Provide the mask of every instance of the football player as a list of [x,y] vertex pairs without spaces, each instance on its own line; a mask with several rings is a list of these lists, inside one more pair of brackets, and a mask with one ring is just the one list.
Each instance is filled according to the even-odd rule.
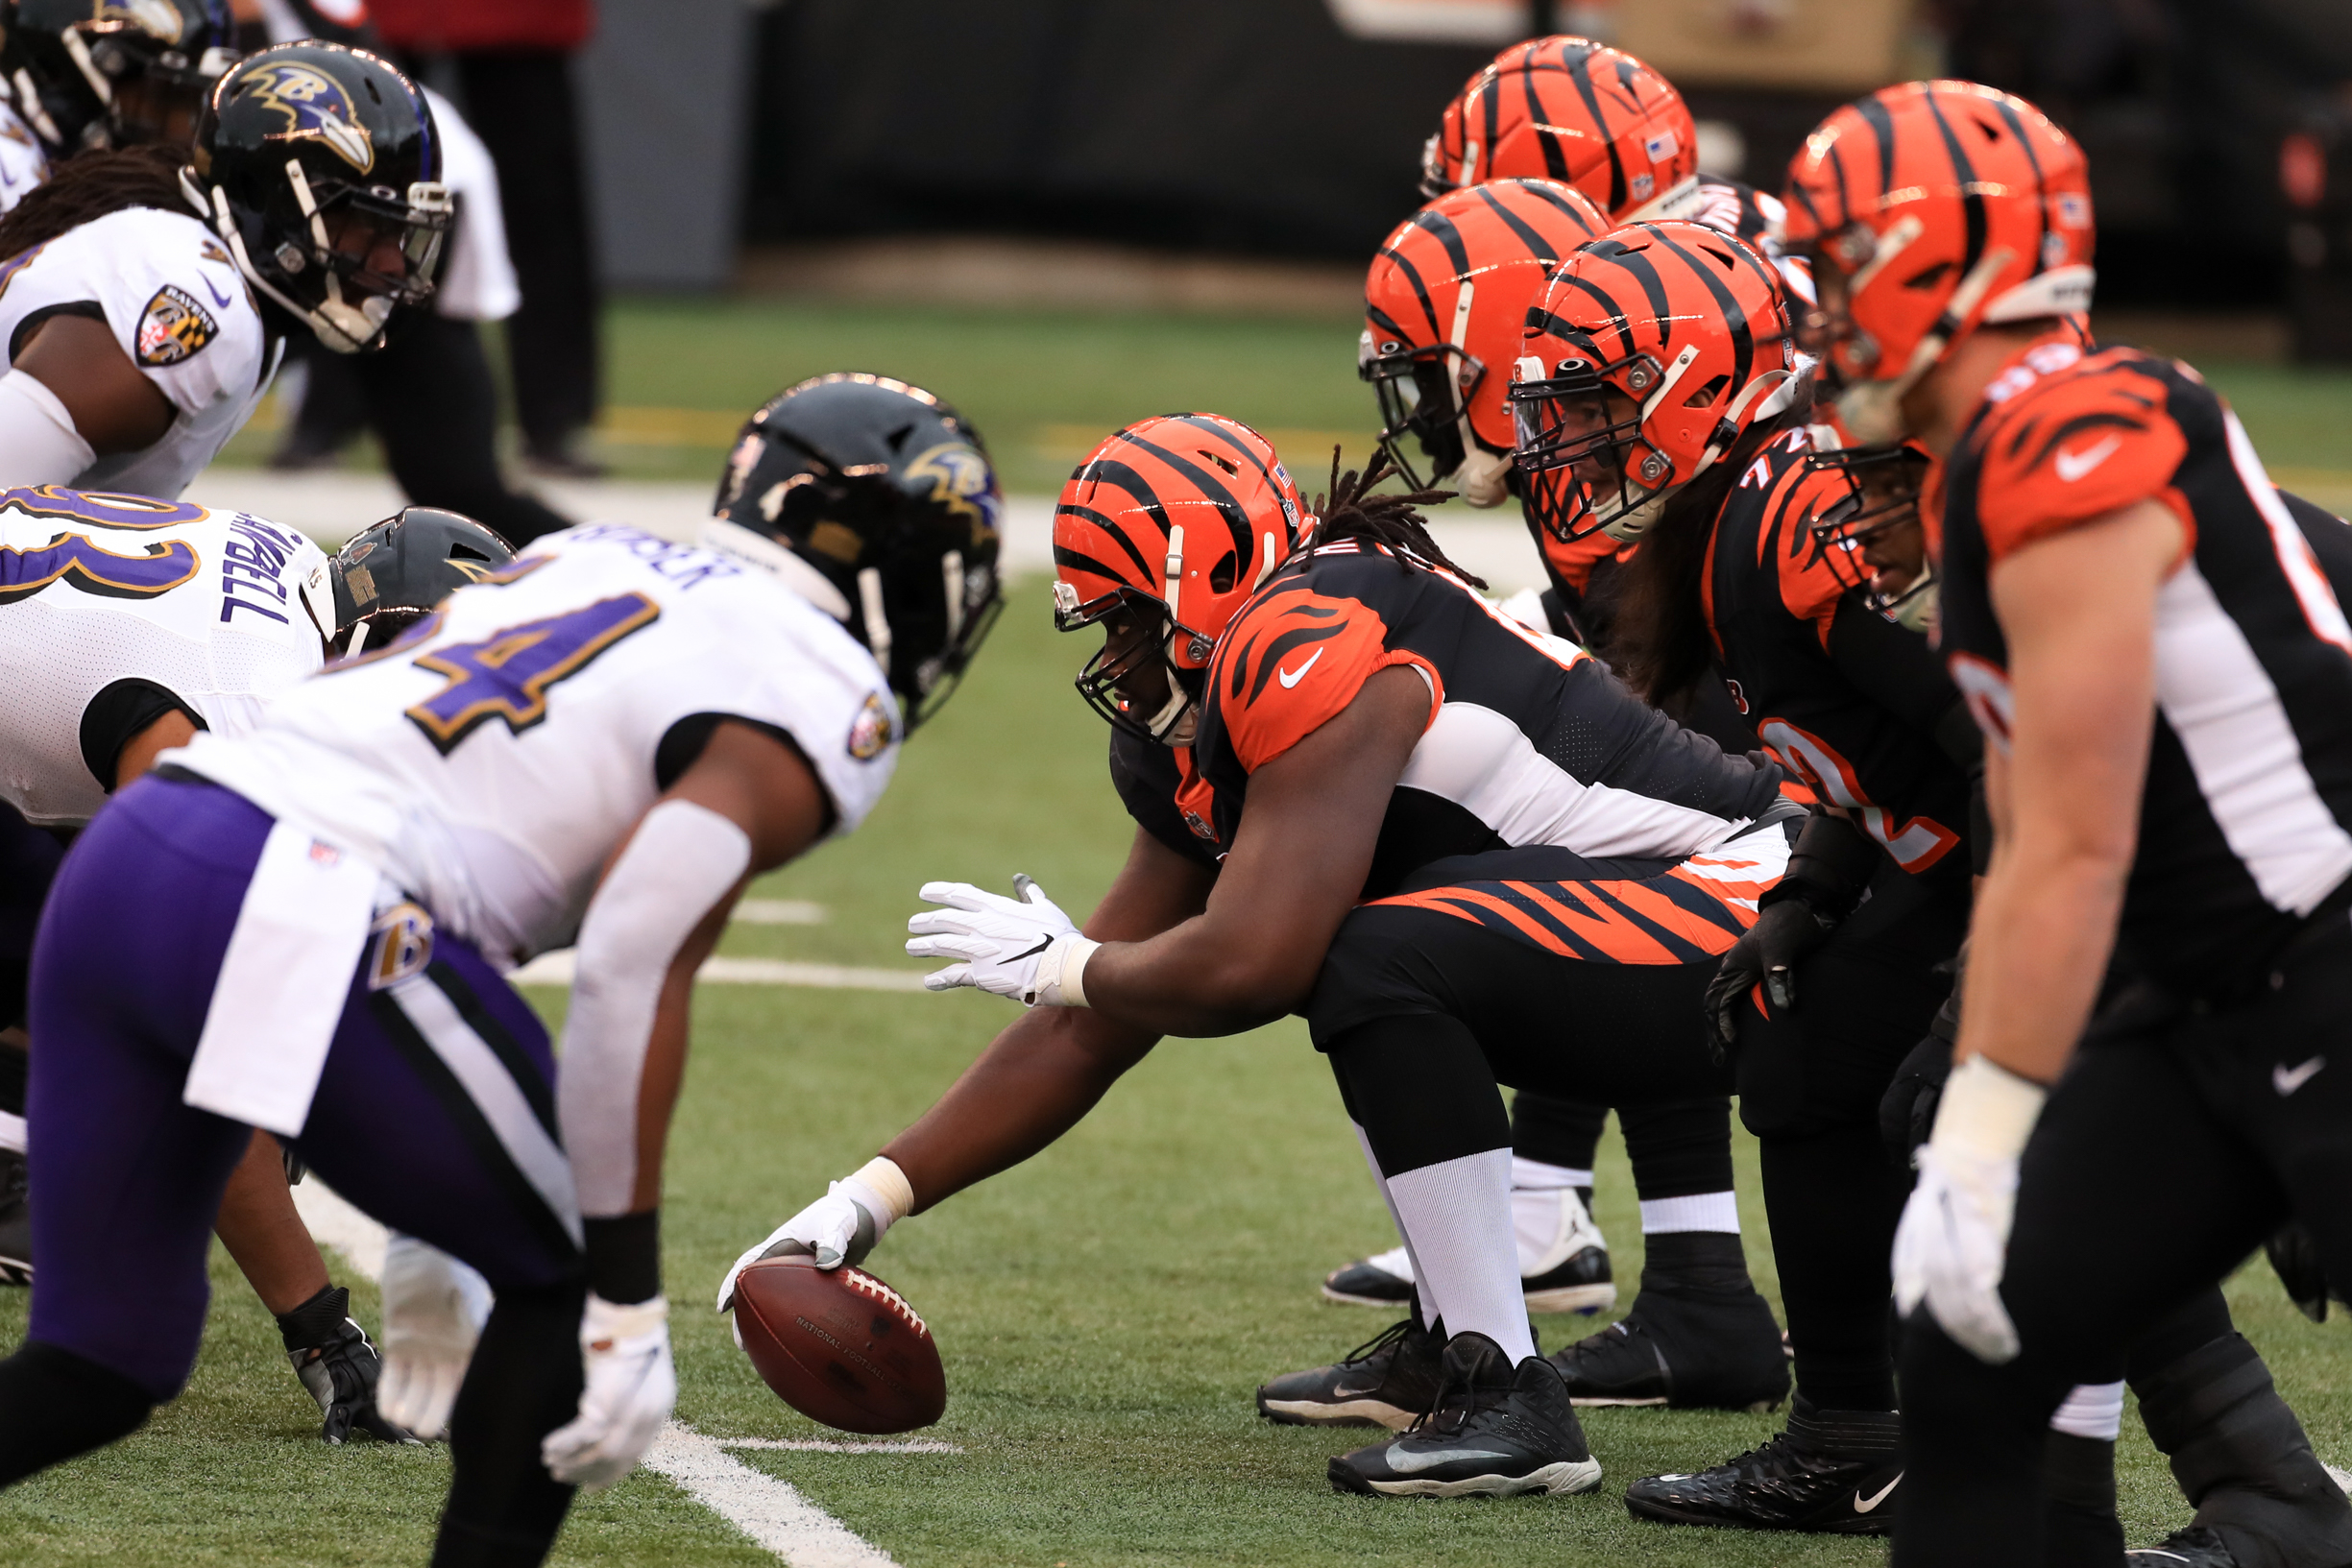
[[[0,972],[0,1283],[28,1285],[36,1277],[24,1157],[27,1060],[25,984],[33,929],[63,847],[117,788],[145,773],[156,756],[202,732],[237,736],[253,727],[266,704],[355,639],[386,635],[512,554],[496,536],[466,519],[414,508],[361,532],[331,561],[300,534],[256,518],[182,503],[50,489],[0,492],[0,544],[13,580],[0,594],[0,679],[11,698],[0,713],[0,748],[12,761],[0,783],[0,852],[12,863]],[[320,1406],[325,1438],[406,1436],[376,1413],[376,1358],[293,1206],[279,1146],[259,1133],[225,1191],[217,1231],[278,1325],[298,1377]]]
[[208,88],[236,60],[230,17],[221,0],[153,0],[131,6],[103,4],[100,0],[8,0],[0,8],[0,79],[4,79],[11,113],[35,137],[41,170],[20,188],[0,165],[0,191],[14,199],[45,176],[48,163],[79,154],[150,144],[183,149],[191,143]]
[[[928,392],[863,374],[803,383],[753,416],[728,467],[726,554],[608,525],[567,530],[450,597],[404,637],[284,692],[246,736],[201,735],[98,815],[58,876],[34,958],[31,1117],[37,1274],[26,1344],[0,1364],[0,1484],[16,1480],[130,1433],[185,1382],[204,1324],[206,1230],[254,1125],[273,1129],[355,1205],[477,1269],[497,1294],[479,1339],[387,1322],[386,1414],[426,1436],[450,1433],[455,1469],[435,1561],[540,1561],[578,1485],[607,1486],[628,1473],[667,1416],[675,1392],[657,1252],[662,1149],[687,1045],[690,983],[747,878],[860,825],[889,780],[901,736],[941,702],[994,617],[1000,495],[978,437]],[[557,1081],[547,1035],[501,973],[537,953],[576,942],[580,957]],[[793,435],[801,423],[849,434],[817,452]]]
[[[1523,487],[1509,459],[1515,438],[1507,391],[1527,312],[1551,266],[1609,226],[1582,192],[1549,181],[1502,178],[1442,195],[1392,234],[1368,272],[1360,369],[1381,398],[1384,450],[1411,475],[1416,456],[1465,488],[1518,496]],[[1745,1279],[1732,1167],[1729,1098],[1716,1098],[1627,1106],[1621,1118],[1645,1217],[1643,1295],[1620,1323],[1555,1357],[1578,1403],[1746,1408],[1785,1384],[1779,1328],[1755,1293],[1694,1287],[1685,1276]],[[1530,1310],[1601,1310],[1615,1300],[1605,1244],[1586,1207],[1604,1107],[1522,1092],[1514,1109],[1514,1211]],[[1581,643],[1589,633],[1577,621],[1597,558],[1587,535],[1570,540],[1527,517],[1555,586],[1538,604],[1515,600],[1514,614]],[[1403,1301],[1411,1288],[1411,1266],[1401,1248],[1336,1270],[1323,1291],[1345,1299]],[[1389,1340],[1347,1362],[1346,1384],[1359,1384]]]
[[[2207,1291],[2291,1214],[2310,1226],[2334,1274],[2352,1262],[2341,1194],[2352,1104],[2326,1076],[2352,971],[2344,906],[2352,825],[2352,630],[2306,536],[2226,406],[2185,367],[2131,350],[2085,346],[2070,320],[2091,302],[2091,206],[2080,151],[2029,104],[1970,83],[1909,83],[1835,112],[1790,167],[1791,239],[1810,248],[1823,294],[1818,338],[1843,382],[1841,419],[1863,441],[1915,437],[1935,456],[1927,495],[1939,575],[1940,651],[1983,732],[1995,853],[1976,907],[1955,1058],[1895,1242],[1895,1298],[1904,1312],[1905,1498],[1893,1547],[1898,1564],[2035,1559],[2041,1550],[2035,1439],[2073,1384],[2111,1381],[2142,1336]],[[2294,1510],[2247,1491],[2168,1557],[2227,1564],[2267,1522],[2296,1528]],[[2250,1350],[2223,1340],[2219,1392],[2259,1380]],[[2220,1454],[2204,1444],[2174,1459],[2193,1494]]]
[[1388,1496],[1589,1491],[1599,1479],[1559,1370],[1534,1351],[1509,1215],[1510,1136],[1497,1083],[1596,1090],[1628,1101],[1723,1089],[1687,1011],[1790,857],[1780,769],[1727,755],[1635,699],[1596,660],[1501,615],[1443,559],[1405,497],[1366,495],[1382,471],[1335,480],[1308,548],[1292,551],[1299,505],[1270,446],[1232,422],[1198,415],[1151,420],[1105,441],[1066,485],[1056,518],[1057,623],[1104,631],[1080,688],[1133,740],[1190,741],[1158,767],[1176,771],[1175,806],[1200,847],[1188,857],[1148,829],[1084,934],[1025,879],[1011,900],[958,883],[931,883],[909,953],[955,960],[928,983],[981,988],[1035,1003],[926,1117],[860,1172],[743,1255],[812,1249],[826,1266],[857,1254],[894,1220],[1027,1156],[1063,1132],[1163,1033],[1224,1035],[1297,1010],[1307,1015],[1412,1255],[1422,1305],[1362,1417],[1416,1431],[1332,1461],[1335,1487]]
[[174,497],[244,423],[268,385],[289,332],[306,328],[338,352],[377,345],[394,309],[429,296],[450,210],[428,109],[412,83],[374,55],[324,43],[301,43],[261,51],[224,73],[206,100],[191,154],[162,145],[76,156],[0,220],[0,344],[10,367],[0,377],[0,486],[67,485]]

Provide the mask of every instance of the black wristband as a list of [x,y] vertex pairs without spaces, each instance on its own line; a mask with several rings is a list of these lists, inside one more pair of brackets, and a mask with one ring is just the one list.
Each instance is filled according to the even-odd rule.
[[328,1346],[336,1342],[349,1313],[349,1288],[329,1285],[285,1314],[275,1315],[284,1348],[291,1353]]
[[1819,918],[1833,923],[1844,919],[1859,901],[1881,859],[1877,846],[1847,819],[1817,812],[1807,818],[1793,847],[1783,879],[1759,899],[1759,908],[1793,898],[1804,900]]
[[618,1306],[642,1303],[661,1293],[659,1209],[611,1218],[593,1218],[583,1220],[585,1263],[590,1289],[602,1299]]

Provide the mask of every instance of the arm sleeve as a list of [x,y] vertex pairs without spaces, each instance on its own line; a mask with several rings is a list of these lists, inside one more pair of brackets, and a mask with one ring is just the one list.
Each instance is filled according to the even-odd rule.
[[23,370],[12,370],[0,376],[0,485],[12,487],[70,483],[95,461],[95,452],[79,432],[61,400],[42,382]]
[[151,681],[128,677],[106,686],[85,706],[79,728],[79,743],[85,765],[107,794],[113,793],[121,754],[133,738],[173,712],[184,714],[199,732],[209,728],[203,716],[173,691]]
[[575,1175],[584,1218],[607,1218],[630,1212],[637,1176],[637,1141],[642,1082],[659,999],[672,962],[694,929],[750,867],[751,841],[737,824],[700,805],[671,798],[649,810],[592,899],[578,936],[574,983],[564,1031],[558,1096],[559,1127]]

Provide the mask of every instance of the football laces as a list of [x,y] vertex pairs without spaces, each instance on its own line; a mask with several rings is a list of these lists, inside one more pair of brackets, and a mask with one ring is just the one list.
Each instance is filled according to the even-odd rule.
[[844,1268],[845,1282],[853,1289],[881,1302],[922,1337],[929,1338],[927,1326],[903,1296],[878,1278],[855,1268]]

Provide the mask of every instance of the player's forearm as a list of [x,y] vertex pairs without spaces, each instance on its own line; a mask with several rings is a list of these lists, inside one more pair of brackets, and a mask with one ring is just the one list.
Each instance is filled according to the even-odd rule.
[[1983,882],[1973,922],[1956,1061],[1978,1053],[2017,1074],[2047,1085],[2060,1075],[2089,1018],[2111,952],[2129,859],[2082,853],[2030,862],[1997,850],[1994,867]]
[[1094,952],[1086,965],[1083,982],[1087,1007],[1108,1020],[1136,1028],[1191,1038],[1225,1036],[1259,1026],[1304,1006],[1319,966],[1321,949],[1308,955],[1262,928],[1241,930],[1213,910],[1148,942],[1108,945]]
[[917,1213],[1041,1151],[1078,1124],[1127,1070],[1150,1051],[1158,1036],[1129,1027],[1084,1009],[1039,1007],[1008,1025],[931,1110],[883,1150],[907,1174]]

